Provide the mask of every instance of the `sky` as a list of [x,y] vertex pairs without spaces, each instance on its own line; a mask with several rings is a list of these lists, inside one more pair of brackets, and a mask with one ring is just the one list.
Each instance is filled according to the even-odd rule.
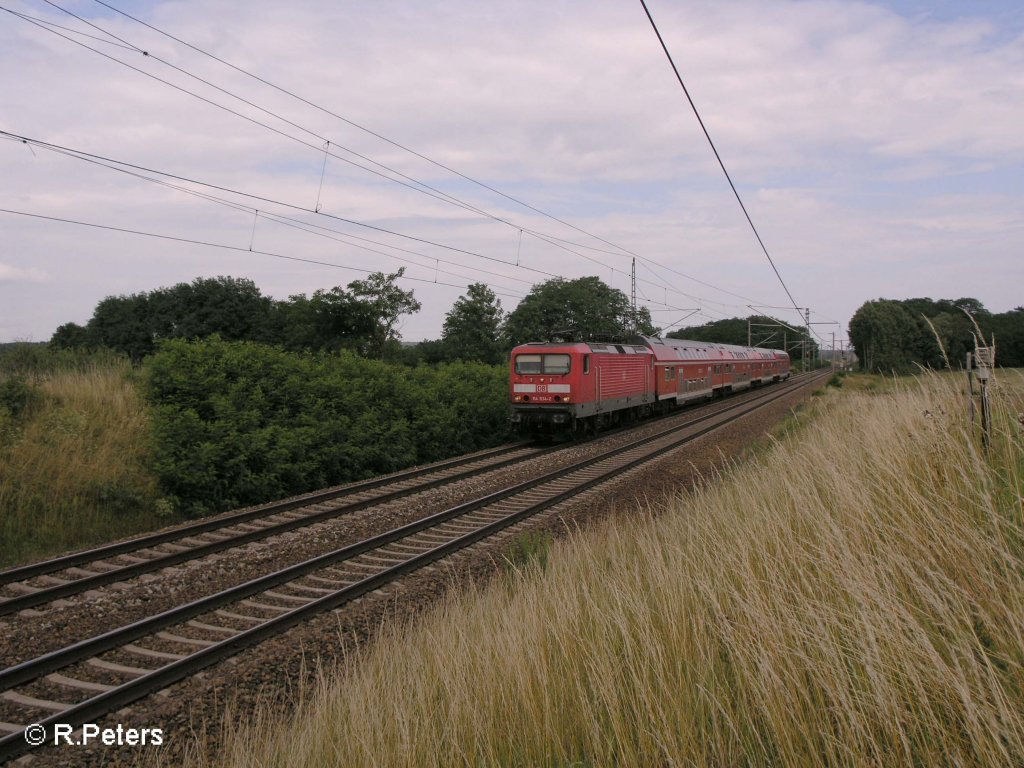
[[345,285],[372,272],[406,270],[401,286],[414,292],[423,309],[402,322],[403,339],[438,338],[446,314],[471,282],[486,282],[510,311],[536,282],[595,275],[629,295],[634,258],[638,300],[666,330],[759,312],[796,324],[804,307],[825,344],[844,339],[850,317],[864,301],[879,298],[978,298],[993,312],[1024,305],[1024,6],[1015,1],[649,0],[648,7],[780,277],[780,281],[743,214],[638,0],[525,0],[503,4],[460,0],[177,2],[66,0],[3,0],[0,16],[0,341],[46,341],[61,323],[86,323],[100,299],[220,275],[250,279],[275,299]]

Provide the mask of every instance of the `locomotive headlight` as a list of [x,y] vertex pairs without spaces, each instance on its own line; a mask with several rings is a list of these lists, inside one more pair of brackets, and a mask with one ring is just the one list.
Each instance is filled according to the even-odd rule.
[[515,395],[514,397],[514,401],[516,402],[520,402],[522,399],[523,398],[519,395]]
[[563,402],[568,402],[570,401],[570,397],[567,395],[562,398]]

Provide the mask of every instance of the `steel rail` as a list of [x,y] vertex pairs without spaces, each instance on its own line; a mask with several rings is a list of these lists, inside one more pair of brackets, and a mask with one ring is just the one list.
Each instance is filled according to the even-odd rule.
[[523,442],[499,447],[380,477],[376,477],[335,488],[315,492],[286,500],[276,501],[164,531],[90,549],[30,564],[0,570],[0,585],[50,573],[101,559],[153,546],[269,515],[371,489],[393,482],[409,479],[525,447],[530,444]]
[[[461,466],[530,447],[529,443],[516,443],[397,473],[259,506],[165,531],[70,554],[45,561],[0,571],[0,586],[148,548],[324,502]],[[254,531],[232,534],[220,540],[192,546],[179,552],[163,554],[138,563],[127,565],[13,597],[0,597],[0,617],[185,562],[320,522],[456,481],[480,471],[474,469],[358,502],[266,526]],[[498,469],[531,457],[520,457],[486,467],[487,470]],[[560,449],[556,446],[539,449],[532,456]],[[609,430],[602,435],[613,434],[619,430]]]
[[[406,524],[366,539],[229,588],[92,638],[74,644],[0,671],[0,691],[7,690],[41,675],[51,672],[186,620],[277,586],[311,572],[356,556],[480,508],[519,494],[538,486],[680,431],[747,406],[750,400],[730,404],[728,408],[699,416],[686,422],[644,437],[595,456],[577,461],[572,464]],[[788,388],[771,394],[781,396],[790,392]]]
[[[296,625],[321,612],[338,607],[405,574],[421,568],[554,505],[726,425],[816,381],[819,377],[813,376],[752,401],[746,401],[604,453],[415,522],[214,595],[43,656],[0,672],[0,691],[9,689],[172,625],[344,559],[348,559],[443,522],[602,462],[670,435],[737,410],[741,412],[679,438],[551,496],[364,579],[356,583],[158,669],[114,689],[91,698],[39,722],[50,736],[53,724],[69,724],[76,727],[178,681]],[[0,739],[0,761],[13,758],[33,747],[24,741],[23,730]]]
[[[179,552],[165,554],[139,562],[10,598],[0,598],[0,617],[157,570],[289,531],[427,490],[477,474],[481,468],[476,468],[330,509],[269,525],[257,530],[234,534],[226,538],[193,546]],[[352,485],[271,504],[180,529],[119,543],[0,573],[0,580],[17,572],[20,580],[130,552],[232,526],[240,523],[355,494],[509,453],[530,448],[529,444],[518,444],[382,478],[375,478]],[[559,448],[546,446],[524,457],[517,457],[486,466],[486,470],[498,469]],[[37,569],[61,563],[44,571]],[[0,586],[15,579],[0,582]]]

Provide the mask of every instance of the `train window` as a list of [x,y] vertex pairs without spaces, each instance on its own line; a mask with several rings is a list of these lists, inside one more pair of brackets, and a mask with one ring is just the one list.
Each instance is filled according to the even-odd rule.
[[542,356],[538,354],[523,354],[516,357],[515,368],[516,374],[538,374],[542,372]]
[[570,369],[570,356],[566,354],[521,354],[516,357],[515,370],[517,374],[567,374]]
[[547,354],[543,356],[543,372],[546,374],[567,374],[570,370],[570,356],[567,354]]
[[589,374],[590,368],[590,355],[584,355],[583,360],[583,374]]

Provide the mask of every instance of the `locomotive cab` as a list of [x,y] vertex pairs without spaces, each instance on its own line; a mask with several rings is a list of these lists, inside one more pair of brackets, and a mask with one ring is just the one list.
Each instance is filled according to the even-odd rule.
[[653,358],[648,347],[637,345],[574,343],[532,343],[519,346],[512,351],[510,381],[511,419],[515,430],[521,434],[538,435],[568,435],[591,432],[650,407],[652,402]]
[[530,344],[515,348],[511,360],[510,395],[512,403],[512,422],[518,432],[533,434],[550,434],[571,430],[574,422],[574,393],[581,393],[580,383],[583,376],[589,376],[589,357],[580,347],[586,346],[581,344],[566,345]]

